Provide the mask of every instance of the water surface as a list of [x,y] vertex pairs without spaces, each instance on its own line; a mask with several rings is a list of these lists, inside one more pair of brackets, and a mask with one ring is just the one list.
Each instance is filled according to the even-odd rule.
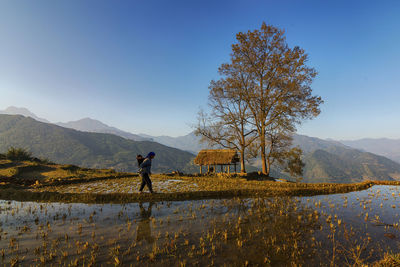
[[102,265],[128,263],[150,265],[238,265],[287,265],[293,263],[304,265],[324,265],[363,262],[372,262],[382,257],[385,252],[400,253],[399,211],[400,188],[395,186],[374,186],[367,190],[349,193],[308,197],[287,197],[209,200],[119,204],[77,204],[0,201],[0,241],[1,263],[6,264],[17,262],[24,264],[98,264]]

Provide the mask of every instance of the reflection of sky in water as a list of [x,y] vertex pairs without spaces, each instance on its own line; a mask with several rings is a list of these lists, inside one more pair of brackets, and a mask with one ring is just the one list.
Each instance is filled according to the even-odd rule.
[[[98,204],[68,203],[46,203],[10,201],[0,200],[0,220],[3,229],[9,228],[12,232],[13,228],[21,226],[21,224],[34,224],[37,217],[42,222],[50,218],[57,222],[61,223],[64,213],[67,217],[66,224],[71,220],[88,219],[94,212],[93,219],[99,226],[105,221],[109,222],[111,220],[117,224],[140,219],[140,210],[139,203],[117,204]],[[151,217],[158,219],[165,219],[168,217],[172,220],[176,220],[178,216],[183,216],[183,220],[187,218],[192,214],[190,210],[196,211],[197,216],[204,216],[211,214],[214,216],[223,215],[231,209],[223,204],[223,200],[198,200],[194,201],[158,202],[153,204]],[[143,203],[144,208],[148,208],[149,203]],[[206,205],[214,205],[211,209],[212,213]],[[124,216],[119,216],[122,212]],[[14,214],[11,213],[14,209]]]
[[[342,224],[353,228],[358,238],[365,238],[369,235],[373,242],[381,246],[386,250],[395,252],[399,252],[400,231],[400,217],[399,213],[400,205],[400,188],[396,186],[380,186],[376,185],[366,190],[341,194],[325,195],[309,197],[299,197],[299,201],[307,206],[332,216],[332,220],[335,215],[342,220]],[[385,233],[393,234],[391,239],[385,235]],[[385,227],[385,225],[394,225],[395,227]],[[321,201],[321,206],[317,205]],[[327,229],[329,224],[325,224]],[[396,228],[395,224],[399,224]]]
[[[236,220],[239,214],[247,209],[254,200],[250,199],[241,200],[244,205],[239,205],[237,200],[197,200],[193,201],[155,202],[150,209],[150,203],[108,204],[77,204],[0,201],[0,226],[3,232],[8,232],[8,236],[17,234],[23,225],[27,225],[35,231],[38,224],[45,224],[49,221],[52,226],[54,233],[66,233],[79,224],[83,223],[83,231],[90,231],[94,229],[112,237],[115,229],[126,226],[127,221],[131,221],[137,229],[148,229],[152,236],[156,235],[154,229],[163,234],[167,232],[185,231],[192,235],[202,232],[213,221],[224,221],[227,213]],[[388,227],[377,223],[375,216],[379,216],[379,221],[385,224],[392,225],[400,222],[399,210],[400,206],[400,188],[395,186],[374,186],[367,190],[342,194],[326,195],[307,197],[294,197],[298,202],[299,211],[309,209],[308,212],[319,211],[319,224],[322,225],[322,230],[315,229],[315,237],[323,243],[323,247],[329,249],[330,244],[326,237],[330,231],[329,224],[325,221],[330,214],[333,222],[337,228],[337,222],[334,218],[335,214],[346,228],[353,228],[357,238],[365,238],[370,234],[372,247],[380,247],[386,251],[399,252],[400,228]],[[343,232],[339,226],[336,233],[338,240],[343,241]],[[383,234],[390,233],[394,234],[394,238],[388,238]],[[4,241],[0,248],[8,246]],[[32,233],[30,242],[35,242]],[[367,212],[368,220],[364,221]],[[151,240],[145,236],[144,240]],[[95,227],[89,223],[95,223]],[[25,239],[29,238],[28,234]]]
[[[298,198],[305,204],[315,208],[315,202],[321,201],[321,208],[316,209],[320,211],[323,210],[326,212],[336,214],[345,220],[356,223],[364,220],[367,211],[369,219],[375,219],[375,215],[378,215],[383,222],[389,224],[400,223],[400,217],[399,213],[400,205],[400,188],[395,186],[380,186],[376,185],[366,190],[341,194],[323,195],[319,196],[307,197]],[[345,207],[346,200],[347,198],[347,207]],[[307,202],[308,198],[312,201]],[[391,207],[395,204],[395,208]]]

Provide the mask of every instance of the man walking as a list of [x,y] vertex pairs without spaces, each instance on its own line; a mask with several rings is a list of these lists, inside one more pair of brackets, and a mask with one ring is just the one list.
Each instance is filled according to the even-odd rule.
[[152,183],[150,179],[151,169],[152,159],[154,159],[155,155],[155,153],[154,152],[150,152],[140,165],[139,168],[140,166],[139,172],[142,179],[142,182],[139,191],[141,194],[143,190],[146,184],[149,189],[150,193],[154,193],[152,187]]

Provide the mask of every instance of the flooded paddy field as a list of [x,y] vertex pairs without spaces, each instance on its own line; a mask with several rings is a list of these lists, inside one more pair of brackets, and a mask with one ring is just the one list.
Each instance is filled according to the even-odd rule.
[[396,186],[376,185],[366,190],[348,193],[307,197],[283,197],[243,198],[178,201],[144,202],[120,204],[44,203],[34,202],[0,201],[0,263],[4,265],[97,265],[192,266],[214,265],[219,266],[240,266],[335,265],[340,266],[367,263],[372,263],[383,258],[385,253],[400,253],[400,188]]

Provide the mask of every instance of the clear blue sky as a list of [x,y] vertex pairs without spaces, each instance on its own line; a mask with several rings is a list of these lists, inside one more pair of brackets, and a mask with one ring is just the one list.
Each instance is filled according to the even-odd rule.
[[71,1],[20,1],[2,0],[0,4],[0,110],[11,105],[28,108],[39,116],[54,122],[75,120],[85,117],[98,119],[110,125],[135,133],[145,133],[153,135],[184,135],[191,131],[190,124],[195,123],[198,107],[207,107],[208,87],[210,80],[218,78],[217,69],[220,64],[229,60],[229,54],[236,32],[259,28],[263,21],[285,29],[289,46],[300,45],[310,56],[309,64],[320,72],[313,85],[314,92],[325,100],[321,115],[312,121],[307,122],[299,129],[299,133],[325,138],[354,139],[365,137],[381,137],[400,138],[400,1],[267,1],[244,0],[240,1],[105,1],[99,0]]

